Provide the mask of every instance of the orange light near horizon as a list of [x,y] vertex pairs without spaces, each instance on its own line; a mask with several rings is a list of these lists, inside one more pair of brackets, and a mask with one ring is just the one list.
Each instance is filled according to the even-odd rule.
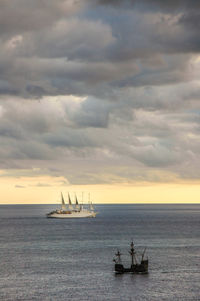
[[60,192],[62,191],[66,198],[69,191],[73,196],[75,191],[80,201],[82,200],[82,192],[84,192],[84,203],[88,202],[87,196],[90,191],[90,196],[93,203],[105,204],[124,203],[156,203],[200,203],[200,182],[160,183],[147,183],[119,184],[106,185],[101,184],[97,185],[68,185],[61,181],[65,178],[59,177],[42,176],[44,177],[10,178],[1,178],[0,188],[1,192],[0,199],[0,204],[49,204],[60,203]]

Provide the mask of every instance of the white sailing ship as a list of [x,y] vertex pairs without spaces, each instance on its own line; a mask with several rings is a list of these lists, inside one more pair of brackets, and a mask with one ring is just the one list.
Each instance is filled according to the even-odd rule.
[[89,208],[84,208],[83,205],[78,203],[78,200],[76,196],[75,197],[75,204],[72,204],[72,202],[69,193],[68,194],[68,205],[66,206],[63,195],[61,192],[61,209],[58,209],[47,214],[47,217],[50,218],[81,218],[92,217],[96,217],[97,212],[94,211],[94,208],[92,202],[89,202],[88,207]]

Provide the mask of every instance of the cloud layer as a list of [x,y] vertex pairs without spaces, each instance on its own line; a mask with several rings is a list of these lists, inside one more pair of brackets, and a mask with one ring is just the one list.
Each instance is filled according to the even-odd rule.
[[200,144],[199,137],[200,108],[199,104],[200,88],[200,61],[199,57],[200,43],[198,30],[200,10],[200,5],[195,1],[161,1],[157,0],[127,1],[76,1],[70,0],[48,1],[16,0],[14,1],[1,1],[0,6],[0,137],[1,144],[0,155],[0,169],[5,170],[19,170],[24,177],[24,169],[30,175],[46,174],[65,177],[68,182],[75,184],[104,183],[142,181],[170,181],[174,179],[199,179],[200,173],[198,168]]

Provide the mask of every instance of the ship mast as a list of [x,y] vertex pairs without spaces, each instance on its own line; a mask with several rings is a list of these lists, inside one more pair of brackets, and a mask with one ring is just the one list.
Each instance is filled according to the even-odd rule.
[[129,253],[131,256],[131,265],[137,264],[136,257],[135,256],[136,252],[135,251],[133,242],[131,242],[131,247]]
[[121,262],[121,255],[122,255],[119,250],[118,250],[116,254],[115,255],[117,259],[116,261],[114,260],[116,263],[120,264]]
[[145,248],[142,254],[142,262],[144,260],[144,256],[146,251],[146,248]]

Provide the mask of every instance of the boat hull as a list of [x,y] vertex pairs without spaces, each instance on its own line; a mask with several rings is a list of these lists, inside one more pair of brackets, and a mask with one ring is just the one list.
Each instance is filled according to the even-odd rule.
[[97,212],[74,212],[70,213],[53,213],[47,214],[47,218],[58,218],[62,219],[66,218],[70,219],[69,218],[73,219],[71,218],[92,218],[96,217]]
[[139,264],[130,265],[132,266],[129,268],[123,268],[125,267],[121,264],[115,264],[115,272],[119,274],[127,273],[140,274],[147,274],[148,272],[148,260],[144,260]]

